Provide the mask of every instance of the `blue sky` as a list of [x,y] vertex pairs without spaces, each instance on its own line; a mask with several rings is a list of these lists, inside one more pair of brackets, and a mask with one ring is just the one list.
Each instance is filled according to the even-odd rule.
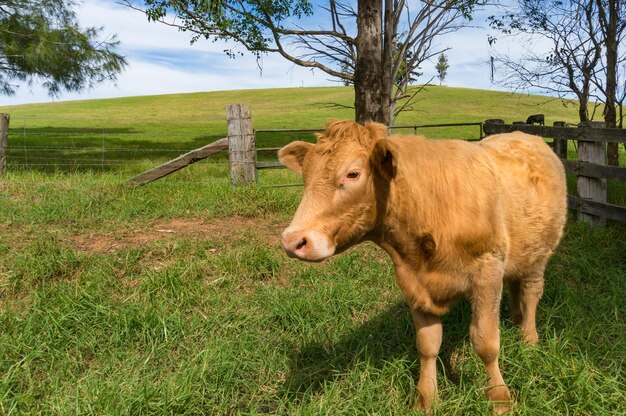
[[[120,74],[116,83],[104,83],[91,90],[80,93],[65,93],[53,100],[47,95],[46,91],[36,86],[21,85],[15,97],[0,96],[0,105],[129,96],[241,89],[339,85],[324,73],[298,67],[275,55],[265,55],[262,59],[262,72],[258,67],[255,56],[248,53],[231,60],[223,53],[224,49],[233,46],[219,42],[200,41],[190,46],[190,35],[161,24],[148,22],[143,14],[116,4],[114,0],[84,0],[77,10],[80,26],[104,26],[103,35],[116,34],[121,42],[119,52],[127,57],[129,64],[124,73]],[[489,89],[498,89],[489,82],[489,51],[485,29],[469,27],[441,38],[439,44],[453,48],[447,53],[450,65],[446,84],[450,86]],[[434,63],[424,66],[423,82],[435,75]],[[480,24],[485,20],[478,15],[473,24]],[[516,47],[513,43],[505,48]]]

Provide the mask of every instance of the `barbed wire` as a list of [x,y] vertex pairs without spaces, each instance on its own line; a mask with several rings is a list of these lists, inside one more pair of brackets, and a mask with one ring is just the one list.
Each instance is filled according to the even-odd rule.
[[66,137],[81,137],[90,136],[94,138],[100,138],[103,136],[117,137],[123,135],[130,135],[137,139],[146,138],[154,139],[157,138],[165,138],[169,139],[174,138],[185,138],[189,140],[196,140],[200,138],[217,138],[215,139],[226,137],[226,134],[220,134],[188,133],[178,133],[157,135],[143,132],[121,132],[117,131],[115,132],[105,131],[101,132],[97,131],[69,132],[36,132],[30,133],[10,131],[10,135],[14,136],[16,135],[21,138],[30,136],[35,137],[53,137],[62,139]]
[[196,149],[191,148],[187,149],[170,149],[148,148],[139,147],[133,148],[104,148],[95,146],[73,147],[63,147],[31,146],[12,146],[7,149],[7,153],[18,150],[29,149],[34,149],[34,151],[49,150],[73,150],[77,151],[82,150],[95,150],[111,152],[159,152],[181,152],[186,153]]
[[[50,116],[24,115],[11,115],[11,123],[18,121],[49,121],[68,120],[75,121],[78,119],[74,116],[55,115],[54,117]],[[117,123],[122,122],[134,122],[138,120],[154,120],[154,117],[143,117],[139,116],[135,117],[121,118],[116,116],[111,118],[95,117],[85,115],[81,115],[79,120],[98,121],[102,123],[108,123],[113,122]],[[220,121],[226,124],[226,120],[224,116],[207,116],[197,115],[191,117],[187,116],[175,118],[168,118],[168,123],[173,122],[197,122]]]
[[[199,181],[197,180],[170,180],[161,178],[161,179],[149,183],[143,186],[148,186],[179,185],[214,185],[218,183],[214,180]],[[104,186],[113,185],[125,185],[128,179],[121,179],[118,181],[112,182],[101,180],[92,180],[86,179],[81,182],[82,185],[106,185]],[[41,180],[37,178],[36,185],[48,185],[59,184],[58,180]],[[142,187],[136,187],[130,188],[128,189],[136,189]],[[226,183],[231,183],[228,179]],[[65,172],[68,173],[75,173],[73,172]]]
[[[12,159],[29,160],[48,160],[52,161],[74,162],[79,162],[76,164],[86,164],[89,162],[97,162],[101,164],[105,162],[109,164],[113,164],[117,163],[122,164],[129,164],[134,162],[136,164],[142,163],[146,163],[146,161],[137,159],[138,160],[111,159],[87,159],[55,158],[33,157],[22,156],[20,157],[12,157]],[[227,161],[212,160],[208,161],[202,161],[201,163],[225,164],[230,163]],[[9,165],[34,165],[31,163],[13,163],[9,162]],[[55,162],[53,162],[49,164],[58,164]]]

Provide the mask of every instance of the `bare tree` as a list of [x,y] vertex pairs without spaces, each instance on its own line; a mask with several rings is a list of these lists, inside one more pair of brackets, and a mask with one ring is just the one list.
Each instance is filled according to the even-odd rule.
[[[391,124],[394,117],[395,102],[408,96],[407,87],[410,77],[425,61],[445,50],[436,45],[435,37],[458,29],[462,19],[469,18],[472,10],[482,0],[423,0],[409,4],[406,0],[357,0],[355,9],[352,3],[330,0],[317,11],[308,0],[285,0],[281,2],[269,2],[262,0],[210,0],[206,1],[188,0],[145,0],[145,8],[138,7],[134,0],[117,0],[127,6],[145,13],[150,20],[160,22],[194,34],[194,42],[200,38],[233,40],[258,56],[264,53],[275,53],[299,66],[320,70],[340,81],[353,84],[355,92],[355,119],[360,122],[375,121]],[[314,14],[318,17],[325,12],[324,24],[319,27],[302,27],[313,19],[303,19]]]
[[[526,45],[520,57],[513,57],[508,54],[499,53],[494,49],[493,59],[496,75],[495,82],[515,90],[537,91],[560,97],[567,101],[573,92],[578,101],[579,122],[590,122],[589,103],[591,98],[596,98],[593,77],[601,58],[602,49],[595,40],[598,29],[594,16],[592,2],[562,2],[558,0],[519,0],[517,10],[505,12],[501,17],[489,17],[491,26],[508,36],[516,37],[520,45]],[[495,44],[495,38],[490,38],[491,45]]]
[[[522,44],[531,45],[521,57],[516,58],[506,54],[494,53],[494,61],[500,74],[499,83],[512,88],[539,90],[567,99],[573,93],[578,100],[580,122],[591,121],[598,105],[604,104],[603,116],[607,127],[622,126],[623,104],[626,94],[624,75],[626,56],[622,42],[626,35],[626,7],[622,0],[581,0],[577,1],[547,0],[518,0],[514,10],[508,10],[500,16],[490,18],[491,26],[504,34],[520,38]],[[608,144],[609,164],[618,164],[616,144]],[[589,105],[594,102],[593,113],[589,114]],[[617,106],[620,112],[621,119],[617,120]],[[490,38],[492,44],[496,38]]]
[[[595,4],[597,19],[599,23],[599,35],[596,41],[604,50],[605,56],[600,70],[594,74],[594,81],[601,94],[605,105],[603,114],[606,127],[612,128],[618,125],[616,107],[619,103],[620,113],[619,125],[622,125],[622,111],[625,92],[619,85],[619,75],[620,63],[624,71],[625,58],[623,51],[620,57],[619,47],[626,34],[626,6],[622,0],[592,0]],[[619,166],[619,152],[617,143],[607,143],[608,165]]]

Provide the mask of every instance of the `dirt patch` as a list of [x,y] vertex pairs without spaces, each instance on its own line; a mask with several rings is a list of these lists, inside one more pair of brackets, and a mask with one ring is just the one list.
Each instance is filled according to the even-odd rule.
[[105,231],[88,235],[79,235],[74,238],[75,245],[78,250],[93,253],[101,253],[114,252],[119,250],[143,245],[155,241],[163,241],[182,238],[207,238],[216,239],[228,242],[243,236],[257,237],[267,241],[277,241],[286,224],[240,217],[230,217],[226,218],[215,218],[205,221],[198,219],[174,219],[167,222],[156,223],[140,228],[118,231]]

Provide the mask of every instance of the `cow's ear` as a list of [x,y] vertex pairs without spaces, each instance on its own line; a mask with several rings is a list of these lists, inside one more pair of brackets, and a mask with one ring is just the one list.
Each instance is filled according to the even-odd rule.
[[280,149],[278,153],[279,159],[281,163],[290,169],[300,174],[302,173],[302,165],[306,154],[314,145],[311,143],[300,141],[295,141]]
[[365,128],[367,129],[369,133],[371,138],[376,141],[386,138],[388,135],[388,127],[383,124],[379,123],[370,122],[365,124]]
[[382,177],[388,181],[392,180],[396,176],[397,166],[397,161],[398,153],[395,145],[390,139],[383,139],[376,142],[373,149],[372,160],[373,167]]

